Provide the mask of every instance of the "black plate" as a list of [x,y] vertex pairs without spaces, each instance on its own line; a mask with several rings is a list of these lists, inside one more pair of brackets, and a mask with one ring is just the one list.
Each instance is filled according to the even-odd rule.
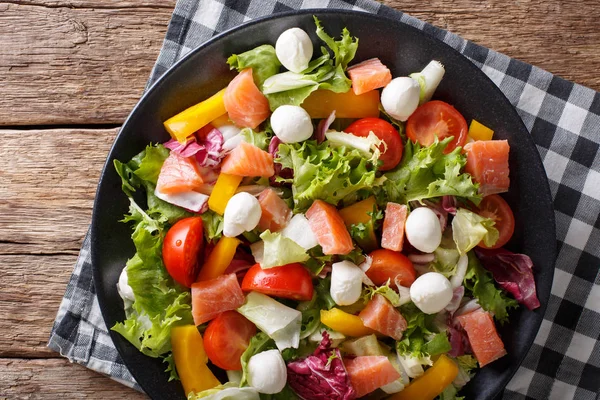
[[[511,250],[528,254],[534,262],[538,296],[543,306],[532,312],[522,308],[511,314],[511,322],[499,329],[508,351],[507,356],[482,369],[463,391],[470,398],[491,399],[505,386],[520,364],[535,338],[550,294],[555,258],[555,226],[549,186],[537,149],[516,111],[488,77],[454,49],[416,29],[396,21],[365,13],[334,10],[308,10],[300,12],[280,14],[248,23],[216,37],[190,53],[167,72],[143,97],[127,119],[110,152],[99,183],[92,220],[92,259],[95,283],[101,309],[108,328],[124,318],[123,306],[116,289],[119,275],[128,258],[134,254],[130,226],[118,222],[128,210],[128,200],[121,190],[121,182],[113,167],[113,159],[128,160],[151,142],[163,142],[169,138],[161,122],[182,110],[208,97],[227,85],[234,75],[226,63],[227,57],[265,43],[274,44],[279,34],[288,28],[298,26],[310,33],[314,43],[318,43],[312,16],[317,14],[329,33],[337,36],[345,26],[360,40],[355,62],[378,56],[392,70],[393,76],[403,76],[422,69],[432,58],[440,61],[446,66],[446,74],[434,97],[452,103],[468,120],[473,118],[495,129],[495,139],[508,139],[511,147],[510,157],[511,189],[504,197],[512,207],[517,223],[514,237],[508,246]],[[164,364],[159,360],[144,356],[118,334],[111,332],[114,343],[130,371],[145,391],[154,399],[184,399],[184,394],[179,382],[168,383]]]

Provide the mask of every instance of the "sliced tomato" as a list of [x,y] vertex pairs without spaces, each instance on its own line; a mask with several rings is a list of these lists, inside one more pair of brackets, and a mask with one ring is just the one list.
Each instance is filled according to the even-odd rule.
[[503,198],[498,195],[493,194],[483,198],[478,208],[478,214],[487,218],[492,218],[495,222],[495,227],[499,232],[499,237],[496,243],[490,247],[485,246],[483,241],[477,245],[481,247],[491,249],[496,249],[505,245],[510,239],[514,233],[515,223],[514,215],[509,205]]
[[194,283],[200,269],[199,258],[203,257],[204,242],[203,237],[203,223],[201,217],[189,217],[181,220],[176,223],[170,228],[165,236],[162,248],[162,253],[163,261],[168,272],[174,280],[184,286],[189,287]]
[[297,263],[293,263],[282,266],[266,269],[261,268],[260,264],[256,264],[247,271],[242,283],[242,290],[246,292],[250,291],[254,291],[273,296],[301,301],[307,301],[312,299],[314,290],[311,276],[308,270],[301,264]]
[[366,271],[366,275],[377,285],[384,285],[389,279],[392,285],[396,282],[405,287],[410,287],[416,278],[416,272],[412,263],[405,255],[395,251],[384,249],[378,249],[369,254],[372,260],[370,268]]
[[384,163],[379,169],[383,171],[389,170],[395,167],[401,160],[403,152],[403,145],[398,131],[392,125],[383,119],[370,117],[360,119],[349,125],[344,131],[347,133],[351,133],[357,136],[367,137],[371,131],[386,144],[388,150],[384,150],[385,145],[380,146],[381,153],[380,160]]
[[428,146],[434,143],[436,136],[440,141],[453,135],[454,139],[448,145],[444,151],[445,155],[449,153],[459,146],[464,146],[468,133],[468,128],[465,118],[451,105],[442,101],[434,100],[426,103],[416,109],[414,113],[410,116],[406,124],[406,133],[408,138],[414,142],[417,142],[424,146]]
[[208,324],[204,334],[204,348],[209,359],[212,363],[221,368],[227,370],[242,370],[241,357],[247,348],[251,339],[256,333],[256,328],[254,324],[236,311],[226,311],[219,315]]

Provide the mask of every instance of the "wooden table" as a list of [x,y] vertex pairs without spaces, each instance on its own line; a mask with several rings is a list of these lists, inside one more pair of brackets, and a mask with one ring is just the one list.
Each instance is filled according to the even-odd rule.
[[[119,127],[140,96],[160,48],[175,0],[9,0],[0,2],[0,142],[0,349],[0,399],[115,398],[139,399],[143,396],[81,366],[72,364],[46,348],[49,332],[90,220],[95,190],[102,165]],[[518,0],[513,2],[493,0],[428,1],[389,0],[384,3],[483,45],[538,66],[575,82],[600,90],[600,3],[596,0],[574,2],[565,0]]]

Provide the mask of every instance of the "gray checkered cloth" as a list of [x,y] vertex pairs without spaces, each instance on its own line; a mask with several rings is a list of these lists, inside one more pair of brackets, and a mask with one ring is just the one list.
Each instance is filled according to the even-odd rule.
[[[536,143],[548,176],[553,197],[557,228],[558,257],[550,300],[539,332],[532,347],[519,370],[504,390],[503,399],[596,399],[600,390],[600,155],[600,93],[557,77],[545,71],[485,48],[371,0],[179,0],[175,8],[162,49],[149,82],[149,86],[181,57],[213,36],[252,19],[275,13],[303,8],[330,8],[353,9],[389,16],[422,30],[442,40],[463,54],[491,78],[517,110]],[[89,255],[90,243],[86,238],[52,330],[49,346],[71,360],[108,375],[129,386],[139,388],[124,365],[112,343],[100,313],[92,279],[92,268]]]

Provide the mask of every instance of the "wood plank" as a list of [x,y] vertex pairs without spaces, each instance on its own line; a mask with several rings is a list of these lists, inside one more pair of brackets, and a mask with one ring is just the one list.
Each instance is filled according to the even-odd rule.
[[[6,125],[121,123],[140,96],[161,45],[171,12],[169,7],[157,6],[161,0],[146,0],[138,7],[134,0],[26,0],[26,2],[0,3],[0,40],[4,39],[0,51],[0,123]],[[575,2],[529,0],[511,3],[509,10],[502,0],[456,0],[450,8],[445,1],[416,2],[407,0],[385,0],[386,4],[484,45],[525,61],[600,91],[600,78],[594,69],[600,62],[600,4],[594,0]]]
[[[52,351],[46,347],[49,337],[51,328],[68,281],[76,260],[76,255],[45,255],[15,254],[13,255],[0,255],[0,315],[4,316],[0,320],[0,358],[11,357],[43,358],[60,356]],[[0,389],[0,399],[4,392]]]
[[103,375],[87,369],[80,365],[71,363],[65,359],[40,359],[36,360],[22,359],[0,359],[0,399],[22,400],[39,399],[53,400],[62,398],[69,399],[121,399],[138,400],[147,399],[147,396],[125,386]]
[[127,8],[51,8],[38,6],[3,3],[0,8],[0,90],[3,94],[0,99],[0,120],[3,125],[121,123],[141,95],[162,43],[172,10],[168,8],[145,7]]
[[76,254],[90,223],[93,201],[100,173],[111,145],[118,129],[52,129],[48,130],[0,130],[0,156],[4,163],[0,173],[0,254]]

